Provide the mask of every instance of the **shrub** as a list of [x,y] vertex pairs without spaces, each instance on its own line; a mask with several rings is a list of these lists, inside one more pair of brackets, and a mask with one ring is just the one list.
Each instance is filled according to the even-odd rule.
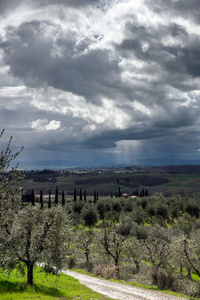
[[88,272],[92,272],[92,271],[94,267],[94,266],[92,262],[88,262],[86,265],[86,268]]
[[99,203],[97,205],[97,209],[101,220],[103,220],[105,216],[106,209],[105,205],[103,201],[99,201]]
[[157,285],[159,288],[164,289],[169,289],[173,291],[177,291],[178,287],[176,279],[171,275],[173,274],[168,273],[166,270],[154,269],[151,274],[152,282],[152,284]]
[[82,211],[82,217],[84,221],[85,225],[90,227],[95,225],[98,221],[98,216],[96,211],[91,207],[87,208]]
[[80,201],[79,202],[75,202],[73,206],[73,209],[74,213],[79,213],[80,214],[84,206],[84,202]]
[[75,267],[76,263],[76,258],[74,256],[70,256],[68,259],[68,268],[71,269]]
[[189,295],[191,297],[200,298],[200,284],[196,282],[190,282],[188,283],[187,283],[185,287],[185,291],[184,291],[186,295]]
[[99,266],[95,268],[94,268],[92,272],[96,275],[98,276],[98,275],[104,278],[109,279],[116,279],[119,272],[118,268],[116,266],[112,265],[101,265]]
[[55,268],[52,267],[48,265],[44,265],[43,269],[46,274],[50,274],[55,275],[57,274]]

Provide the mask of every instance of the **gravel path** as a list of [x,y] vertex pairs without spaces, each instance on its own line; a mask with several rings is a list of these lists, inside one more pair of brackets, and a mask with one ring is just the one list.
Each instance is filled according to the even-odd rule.
[[112,299],[127,300],[174,300],[187,299],[185,298],[180,298],[168,295],[162,293],[144,289],[124,284],[101,279],[82,274],[66,270],[68,271],[62,271],[62,272],[75,278],[79,280],[81,284],[83,284],[95,291],[99,293],[107,296]]

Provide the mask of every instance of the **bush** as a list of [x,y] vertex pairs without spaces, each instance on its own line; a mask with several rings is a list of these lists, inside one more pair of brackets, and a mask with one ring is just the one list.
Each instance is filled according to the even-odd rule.
[[121,206],[119,201],[118,200],[114,200],[113,199],[112,204],[113,211],[117,212],[121,212]]
[[168,220],[169,218],[169,210],[168,206],[164,204],[161,204],[157,206],[156,213],[158,217],[162,217],[163,219]]
[[80,214],[84,206],[84,202],[80,201],[75,203],[74,202],[73,209],[74,213],[79,213]]
[[68,259],[68,268],[71,269],[75,267],[76,265],[76,258],[74,256],[70,256]]
[[101,220],[103,220],[105,216],[106,209],[105,205],[103,201],[99,201],[99,203],[97,205],[97,209]]
[[82,212],[82,218],[84,221],[85,225],[90,227],[95,225],[98,221],[98,216],[96,211],[91,207],[87,208],[85,208]]
[[50,274],[55,275],[57,274],[55,268],[52,267],[48,265],[44,265],[43,269],[46,274]]
[[152,271],[151,276],[152,280],[152,284],[157,286],[162,289],[169,289],[173,291],[177,291],[178,287],[176,279],[169,273],[165,270],[156,269]]
[[132,220],[138,224],[139,225],[144,224],[144,212],[142,207],[141,206],[137,208],[132,212],[131,217],[132,215]]
[[99,266],[95,268],[94,268],[92,272],[97,276],[100,276],[107,279],[116,279],[119,272],[119,271],[116,266],[112,265],[101,265]]
[[200,298],[200,284],[196,282],[189,282],[185,287],[185,291],[184,291],[186,295],[189,295],[191,297]]
[[94,266],[92,262],[88,262],[86,265],[86,268],[88,272],[92,272],[92,271],[94,267]]

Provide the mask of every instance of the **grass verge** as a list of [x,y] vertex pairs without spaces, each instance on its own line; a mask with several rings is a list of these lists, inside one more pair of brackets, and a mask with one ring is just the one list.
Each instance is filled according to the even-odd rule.
[[92,300],[99,299],[97,300],[109,299],[102,295],[92,291],[92,290],[80,284],[78,280],[64,274],[59,274],[59,276],[53,275],[46,275],[42,268],[36,267],[34,270],[34,285],[32,286],[26,284],[26,278],[20,275],[15,271],[9,274],[0,270],[0,300],[13,300],[30,299],[51,300],[63,299],[72,300],[70,299]]

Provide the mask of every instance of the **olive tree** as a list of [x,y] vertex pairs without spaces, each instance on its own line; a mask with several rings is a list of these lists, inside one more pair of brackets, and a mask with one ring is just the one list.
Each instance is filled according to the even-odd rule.
[[86,226],[92,227],[93,226],[98,222],[98,215],[96,209],[95,210],[92,206],[90,207],[85,207],[82,212],[82,214],[81,212],[82,218]]
[[[22,176],[18,169],[18,165],[11,167],[12,162],[15,160],[20,153],[22,151],[23,147],[17,152],[13,154],[10,147],[12,139],[12,137],[10,137],[9,141],[5,149],[1,150],[0,155],[0,222],[6,226],[6,222],[5,219],[8,220],[8,214],[11,217],[14,212],[18,210],[21,205],[21,197],[22,189],[20,185],[20,181],[22,178]],[[0,138],[2,138],[4,130],[0,134]]]
[[125,241],[124,246],[124,254],[128,257],[132,258],[133,261],[135,265],[136,271],[137,272],[141,271],[140,270],[140,268],[141,262],[144,256],[143,245],[135,236],[129,236],[127,240]]
[[110,226],[105,226],[101,231],[98,238],[100,244],[102,248],[104,253],[109,256],[114,260],[114,263],[117,271],[118,270],[119,272],[119,262],[123,255],[124,245],[124,243],[127,238],[127,236],[125,236],[119,233],[119,231],[117,227],[110,224]]
[[[179,277],[182,278],[183,278],[184,270],[187,270],[187,274],[189,279],[191,279],[191,264],[189,263],[187,258],[189,258],[185,254],[185,248],[187,252],[188,250],[188,244],[187,246],[188,239],[181,233],[177,234],[172,237],[171,244],[171,248],[172,250],[170,260],[170,264],[169,264],[171,271],[171,273],[175,271],[175,272],[179,271]],[[197,266],[196,263],[195,261],[195,266]]]
[[1,240],[0,251],[4,254],[1,258],[1,264],[7,266],[11,265],[22,264],[26,266],[27,270],[27,283],[33,284],[33,268],[36,263],[45,263],[49,265],[55,266],[57,270],[61,269],[65,261],[66,251],[65,243],[67,234],[66,221],[66,216],[62,208],[63,207],[55,207],[43,209],[41,211],[40,206],[31,206],[29,205],[18,212],[10,225],[9,230],[4,230],[1,234]]
[[[21,175],[17,167],[10,168],[11,162],[19,155],[20,151],[14,154],[11,151],[10,146],[12,138],[11,137],[6,148],[7,149],[1,151],[0,156],[0,266],[6,268],[13,268],[19,264],[27,267],[27,281],[29,284],[33,284],[33,267],[37,262],[41,262],[51,264],[57,268],[57,270],[61,269],[63,263],[65,259],[65,245],[67,234],[66,213],[60,206],[41,210],[39,205],[31,206],[30,204],[23,207],[21,199],[22,197],[20,183]],[[2,137],[3,131],[1,132],[0,137]]]
[[182,247],[184,255],[184,256],[190,267],[200,278],[200,229],[197,230],[195,230],[191,233],[190,238],[184,238],[182,241]]
[[94,232],[92,229],[83,229],[85,230],[79,229],[81,230],[76,231],[76,238],[75,236],[76,243],[76,247],[82,251],[84,252],[86,259],[86,264],[87,266],[90,260],[91,249],[93,246],[95,241],[94,240],[95,237]]
[[[10,137],[9,141],[5,149],[2,149],[0,153],[0,247],[8,239],[11,229],[12,223],[15,217],[15,216],[22,206],[22,189],[20,185],[20,180],[22,179],[22,175],[18,170],[18,166],[11,167],[12,162],[15,160],[22,150],[23,148],[20,149],[20,151],[13,154],[11,150],[11,145],[12,137]],[[0,253],[0,260],[5,254],[0,252]],[[4,133],[4,129],[0,134],[1,139]]]
[[171,248],[170,244],[171,238],[169,230],[157,224],[153,225],[155,226],[149,228],[148,231],[148,236],[147,238],[142,240],[142,243],[144,247],[145,251],[145,253],[152,264],[153,270],[157,270],[162,267],[165,268],[170,258],[171,252]]

